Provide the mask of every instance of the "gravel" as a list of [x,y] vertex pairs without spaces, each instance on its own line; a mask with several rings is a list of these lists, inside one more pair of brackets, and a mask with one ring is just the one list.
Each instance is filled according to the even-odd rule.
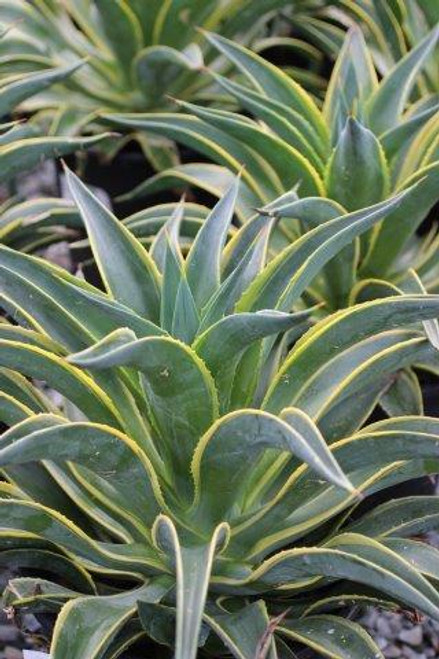
[[359,621],[371,634],[387,659],[436,659],[439,655],[439,623],[425,617],[415,623],[412,618],[404,613],[398,613],[370,608]]

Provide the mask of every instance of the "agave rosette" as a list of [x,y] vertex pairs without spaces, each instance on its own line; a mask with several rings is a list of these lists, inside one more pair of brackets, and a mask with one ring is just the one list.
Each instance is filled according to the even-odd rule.
[[[367,41],[376,66],[381,74],[385,74],[434,28],[439,21],[439,8],[436,0],[394,0],[384,3],[380,0],[316,0],[312,2],[303,2],[293,7],[288,5],[282,8],[282,14],[291,26],[292,37],[274,37],[261,41],[264,47],[282,46],[308,59],[309,71],[304,74],[300,69],[291,68],[289,73],[299,80],[301,75],[309,74],[303,80],[318,92],[326,86],[318,74],[321,67],[323,53],[336,60],[342,46],[346,30],[354,25],[360,25]],[[438,58],[437,53],[421,72],[418,94],[435,93],[439,90],[438,65]]]
[[111,114],[106,117],[112,124],[165,135],[201,152],[217,164],[189,163],[162,172],[138,187],[130,196],[144,194],[178,184],[199,186],[219,195],[233,172],[245,164],[240,200],[242,221],[251,214],[254,207],[263,207],[272,199],[296,185],[304,203],[299,214],[297,206],[283,208],[283,221],[278,224],[276,249],[295,239],[301,232],[336,216],[381,201],[390,193],[404,189],[419,180],[418,192],[409,205],[402,206],[357,245],[353,244],[338,260],[339,276],[328,275],[315,295],[333,308],[343,307],[348,301],[355,283],[366,278],[385,279],[402,286],[408,263],[418,271],[427,289],[433,291],[438,287],[437,254],[438,240],[435,231],[420,239],[415,233],[438,199],[439,162],[437,158],[438,104],[428,95],[412,104],[410,99],[418,74],[437,46],[438,28],[432,31],[379,81],[361,31],[357,28],[349,33],[335,66],[322,111],[304,90],[279,69],[243,47],[218,35],[206,34],[208,41],[236,66],[248,85],[215,75],[216,81],[255,117],[183,103],[190,114]]
[[[435,526],[435,498],[403,499],[351,520],[360,498],[395,483],[438,470],[439,423],[436,419],[404,416],[361,428],[368,413],[392,380],[396,369],[425,361],[437,362],[437,354],[421,325],[439,316],[439,296],[422,294],[400,295],[353,306],[308,328],[310,311],[299,307],[301,294],[331,256],[414,194],[415,189],[315,228],[266,265],[267,245],[274,219],[259,214],[226,241],[238,191],[236,180],[204,222],[184,259],[178,237],[182,207],[177,208],[148,250],[69,172],[69,187],[83,219],[106,293],[37,258],[0,246],[1,304],[19,324],[0,324],[1,419],[9,428],[0,439],[0,464],[8,481],[0,483],[0,558],[30,574],[12,579],[5,593],[5,606],[60,611],[50,652],[53,659],[113,659],[143,634],[157,645],[174,647],[177,659],[226,654],[251,659],[263,652],[283,656],[291,643],[305,644],[329,657],[381,657],[380,650],[359,625],[336,614],[339,608],[354,603],[402,604],[439,619],[439,595],[431,582],[439,576],[439,552],[408,538]],[[28,378],[42,380],[62,396],[59,406]]]
[[[79,151],[107,141],[111,135],[107,133],[86,137],[75,137],[46,135],[36,123],[13,120],[17,107],[23,102],[53,85],[65,80],[75,72],[82,63],[49,69],[36,73],[21,73],[4,79],[0,84],[0,118],[3,122],[0,126],[0,165],[2,173],[2,184],[12,188],[23,173],[41,164],[44,160]],[[27,232],[25,226],[29,219],[25,206],[17,204],[17,199],[13,197],[6,200],[0,208],[0,241],[16,246],[24,244],[26,234],[31,233],[30,244],[40,244],[36,234],[40,229],[39,214],[32,214],[32,225]],[[53,239],[46,227],[43,229],[49,242]],[[65,233],[65,228],[61,226],[57,234],[58,238]],[[4,42],[4,33],[0,39],[0,45]]]
[[[2,0],[0,4],[0,21],[9,31],[0,47],[0,72],[5,78],[17,73],[43,71],[49,67],[70,65],[79,58],[87,60],[84,65],[71,79],[42,93],[22,105],[24,111],[38,115],[36,119],[50,125],[51,132],[58,135],[74,135],[83,131],[100,129],[96,121],[98,111],[143,111],[162,109],[169,105],[168,93],[207,103],[221,100],[221,92],[203,72],[205,62],[224,71],[215,50],[205,46],[197,27],[217,30],[230,37],[247,43],[258,34],[268,36],[267,22],[279,6],[279,0],[266,0],[263,10],[248,0],[229,0],[219,3],[214,0],[147,0],[68,0],[64,2],[17,0]],[[140,140],[145,153],[158,170],[175,162],[175,154],[167,141],[152,139],[147,142]]]

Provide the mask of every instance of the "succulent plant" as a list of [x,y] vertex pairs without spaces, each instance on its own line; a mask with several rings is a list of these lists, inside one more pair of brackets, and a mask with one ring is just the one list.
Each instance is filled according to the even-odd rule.
[[190,113],[110,114],[106,117],[112,124],[167,136],[197,150],[217,164],[190,163],[162,172],[138,187],[130,197],[177,185],[198,185],[219,195],[229,176],[228,171],[236,171],[245,164],[239,201],[241,219],[245,220],[255,207],[264,207],[270,200],[297,185],[300,196],[308,199],[300,214],[288,211],[286,199],[282,220],[278,225],[276,250],[294,240],[304,230],[337,215],[378,202],[392,192],[404,189],[415,181],[421,181],[416,198],[412,197],[410,206],[401,207],[363,239],[359,248],[353,246],[340,255],[339,265],[347,274],[340,280],[328,277],[325,289],[315,293],[334,309],[348,302],[354,285],[364,278],[385,279],[402,286],[408,263],[418,271],[427,289],[433,291],[438,287],[437,235],[434,231],[421,239],[415,233],[439,198],[439,164],[437,152],[438,102],[428,96],[411,104],[410,99],[417,75],[437,44],[438,28],[434,30],[379,81],[361,31],[357,28],[349,33],[335,66],[321,111],[306,91],[279,69],[243,47],[218,35],[206,34],[208,41],[237,67],[248,85],[213,74],[218,84],[238,101],[253,118],[237,113],[181,103]]
[[[0,123],[0,150],[1,183],[12,190],[23,173],[38,166],[45,160],[76,152],[107,140],[112,135],[104,132],[99,135],[84,137],[69,137],[46,135],[35,123],[18,120],[10,120],[19,104],[53,85],[65,80],[75,72],[81,64],[76,64],[28,74],[24,73],[13,76],[0,83]],[[17,198],[11,194],[0,208],[0,241],[10,244],[23,243],[25,231],[23,226],[26,222],[25,206],[17,205]],[[34,216],[32,226],[27,229],[32,235],[30,243],[39,243],[35,233],[39,218]],[[0,46],[3,41],[0,36]]]
[[[439,22],[439,7],[436,0],[394,0],[384,3],[380,0],[317,0],[312,6],[311,3],[297,11],[292,10],[287,7],[283,8],[283,14],[292,25],[294,37],[299,38],[299,44],[304,42],[308,48],[302,48],[302,54],[310,50],[310,62],[314,62],[314,69],[318,68],[319,58],[310,46],[314,45],[319,51],[336,59],[340,50],[347,27],[357,24],[361,26],[369,45],[375,64],[382,75],[386,74],[407,52],[424,38]],[[438,59],[437,52],[435,57],[424,69],[421,75],[420,92],[430,91],[435,93],[439,90]],[[289,39],[281,39],[284,48],[289,46]],[[291,48],[296,49],[295,38],[291,42]]]
[[[168,93],[207,103],[220,100],[221,93],[203,73],[204,62],[224,71],[214,49],[200,47],[203,38],[196,28],[206,27],[247,43],[258,34],[268,35],[267,22],[282,3],[277,0],[264,0],[263,7],[247,0],[229,0],[219,3],[215,0],[147,0],[68,0],[59,3],[48,0],[1,0],[0,5],[0,22],[8,31],[0,48],[0,74],[7,77],[17,72],[45,71],[48,67],[70,65],[79,58],[86,60],[83,67],[68,80],[22,104],[22,109],[48,125],[52,133],[65,136],[99,128],[98,115],[100,111],[142,111],[162,109],[169,105]],[[155,139],[140,142],[152,164],[159,169],[176,161],[169,142]]]
[[[438,469],[439,421],[431,418],[403,416],[362,427],[371,409],[401,367],[439,359],[422,325],[439,316],[439,295],[406,294],[365,302],[330,316],[309,329],[310,311],[299,302],[304,289],[334,254],[417,193],[416,187],[370,207],[343,215],[311,230],[267,264],[267,242],[275,220],[260,213],[227,239],[238,191],[237,180],[204,221],[184,258],[178,237],[182,208],[178,207],[147,249],[68,171],[68,184],[86,227],[105,292],[36,257],[0,246],[0,291],[2,305],[14,321],[0,324],[0,418],[7,427],[0,440],[0,465],[9,482],[0,482],[0,560],[26,572],[9,582],[3,600],[12,615],[16,609],[59,611],[51,648],[51,659],[113,659],[144,634],[152,641],[147,656],[165,656],[174,649],[176,659],[226,655],[248,659],[291,656],[291,643],[301,643],[330,658],[382,658],[381,651],[360,626],[342,615],[350,603],[408,607],[439,619],[439,594],[432,584],[439,576],[439,551],[410,538],[436,525],[436,498],[407,498],[361,514],[361,498],[391,485]],[[56,399],[30,379],[42,381],[61,396]]]

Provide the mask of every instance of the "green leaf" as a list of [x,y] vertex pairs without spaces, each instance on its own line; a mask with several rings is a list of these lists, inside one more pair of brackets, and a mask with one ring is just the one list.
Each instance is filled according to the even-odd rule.
[[176,582],[177,617],[175,639],[175,656],[181,659],[196,659],[201,625],[209,584],[212,567],[215,555],[223,550],[228,541],[229,529],[228,525],[224,523],[217,526],[208,542],[187,547],[181,545],[174,525],[170,519],[161,515],[156,521],[153,531],[156,543],[161,550],[170,557],[175,566]]
[[87,568],[97,567],[108,575],[120,574],[137,578],[141,575],[150,575],[158,569],[164,569],[155,549],[149,549],[146,544],[122,544],[100,543],[88,536],[84,531],[58,512],[30,501],[24,501],[0,499],[0,508],[2,515],[2,528],[16,530],[26,529],[26,532],[55,544],[62,549],[75,556],[75,560]]
[[364,119],[362,109],[363,104],[378,87],[377,77],[370,53],[361,30],[357,27],[352,27],[345,38],[342,48],[338,56],[333,70],[325,97],[323,113],[330,129],[332,144],[336,144],[349,116],[356,116],[362,123]]
[[347,210],[352,211],[369,206],[382,200],[388,195],[390,186],[389,173],[383,150],[376,136],[355,119],[349,116],[341,133],[334,152],[329,163],[326,178],[328,196],[342,204]]
[[[113,497],[112,503],[119,508],[123,515],[127,513],[136,515],[143,527],[145,522],[151,524],[160,510],[161,498],[157,477],[148,459],[129,438],[106,426],[84,423],[63,423],[61,417],[45,417],[41,415],[27,420],[3,434],[0,443],[0,465],[5,466],[25,464],[30,462],[49,459],[54,451],[58,461],[78,463],[85,466],[110,484]],[[40,428],[43,417],[49,422],[53,419],[54,427]]]
[[415,82],[418,73],[435,46],[439,35],[439,30],[436,26],[419,44],[403,57],[393,69],[385,76],[378,89],[370,99],[368,105],[369,119],[372,130],[377,134],[381,134],[395,126],[403,111]]
[[382,652],[360,624],[331,615],[321,615],[317,616],[308,616],[302,619],[282,621],[277,629],[278,633],[307,646],[318,652],[323,657],[330,657],[330,659],[356,659],[360,657],[367,659],[384,659]]
[[[254,151],[244,144],[228,135],[223,131],[200,120],[196,117],[179,113],[161,113],[103,114],[102,118],[114,125],[122,126],[126,128],[142,130],[163,135],[169,139],[174,139],[187,146],[198,151],[212,160],[236,173],[242,171],[242,180],[249,190],[246,194],[247,199],[252,192],[260,202],[267,203],[275,196],[283,192],[279,179],[269,164]],[[170,170],[170,180],[174,186],[176,181],[184,178],[188,166],[182,166]],[[195,164],[189,170],[191,179],[197,179],[197,171],[205,175],[213,171],[202,164]],[[145,184],[142,189],[152,191],[158,187]],[[159,177],[159,182],[168,173],[164,172]],[[200,181],[206,185],[205,178]],[[183,167],[183,177],[180,175]],[[212,185],[210,176],[208,182]]]
[[[209,524],[209,528],[234,514],[240,498],[244,496],[248,479],[260,456],[268,449],[291,453],[307,463],[324,478],[344,489],[353,490],[351,485],[332,458],[315,425],[301,413],[287,408],[279,419],[267,413],[255,410],[240,410],[220,418],[201,439],[195,450],[192,465],[195,487],[194,513],[203,525]],[[233,455],[233,469],[230,468],[230,460]]]
[[191,344],[198,330],[200,319],[196,304],[186,277],[184,274],[180,279],[175,299],[175,305],[172,324],[172,335],[176,338],[188,344]]
[[146,100],[147,106],[153,108],[163,104],[163,96],[170,93],[175,83],[180,83],[183,76],[189,72],[194,72],[202,68],[203,60],[201,51],[197,45],[192,44],[192,48],[180,51],[165,45],[158,45],[145,48],[138,53],[133,63],[134,68],[139,87]]
[[436,116],[439,109],[439,105],[437,104],[422,112],[418,113],[403,120],[395,127],[388,130],[379,137],[386,156],[389,161],[393,158],[399,155],[400,151],[405,152],[415,138],[418,133],[432,117]]
[[72,65],[51,69],[38,73],[24,75],[13,81],[2,85],[0,88],[0,117],[10,113],[23,101],[47,88],[51,85],[65,79],[71,75],[83,65],[83,62],[78,62]]
[[232,61],[250,80],[254,86],[269,98],[273,98],[292,108],[304,116],[311,124],[323,141],[327,140],[326,128],[320,112],[311,97],[296,83],[280,69],[242,46],[220,35],[206,32],[205,36],[210,43]]
[[206,108],[189,103],[179,102],[180,105],[205,122],[221,130],[226,134],[252,149],[273,169],[279,180],[283,189],[287,189],[300,182],[303,194],[312,195],[318,194],[323,195],[325,191],[323,183],[318,172],[301,151],[295,148],[275,134],[265,130],[257,123],[239,114],[222,110]]
[[220,285],[220,259],[230,225],[232,220],[237,197],[240,179],[237,177],[233,183],[205,220],[193,243],[186,260],[186,274],[189,285],[199,310],[209,301]]
[[370,512],[365,514],[359,521],[349,525],[349,531],[366,534],[375,537],[384,537],[391,536],[408,537],[422,534],[438,528],[439,520],[439,506],[434,496],[413,496],[390,501],[379,506]]
[[398,372],[395,376],[395,378],[391,385],[380,398],[380,405],[390,417],[408,415],[423,415],[423,409],[422,391],[418,380],[415,374],[409,368]]
[[439,579],[439,550],[436,548],[423,542],[412,540],[406,538],[402,539],[389,537],[382,540],[382,543],[400,556],[416,568],[428,578],[437,582]]
[[9,181],[23,172],[41,164],[45,160],[49,158],[57,158],[64,155],[94,146],[110,138],[114,139],[114,134],[108,133],[103,133],[98,135],[89,137],[38,137],[15,141],[0,148],[0,166],[3,173],[2,177],[4,182]]
[[237,306],[238,311],[272,308],[288,311],[319,271],[330,259],[355,238],[403,203],[407,194],[413,194],[413,188],[404,192],[374,206],[342,216],[317,227],[301,237],[275,257],[244,293]]
[[411,236],[415,234],[417,228],[427,215],[429,211],[439,198],[439,162],[420,168],[416,173],[403,183],[402,188],[406,188],[416,181],[416,187],[400,207],[392,210],[378,228],[371,242],[369,251],[365,257],[360,270],[362,276],[384,277],[395,268],[395,262],[406,246]]
[[[201,334],[221,319],[227,314],[232,313],[234,306],[244,291],[254,278],[265,266],[271,223],[266,224],[265,219],[262,227],[245,253],[241,256],[240,252],[247,242],[247,238],[238,235],[241,231],[236,234],[238,240],[233,247],[232,252],[228,254],[229,258],[225,259],[224,250],[222,261],[224,265],[224,280],[203,309],[203,314],[198,333]],[[227,277],[226,274],[236,260],[237,264]],[[240,236],[244,239],[239,240]]]
[[295,346],[272,382],[263,404],[264,408],[274,413],[279,411],[288,405],[295,405],[298,397],[308,381],[313,375],[346,350],[355,346],[358,340],[364,340],[386,330],[438,315],[439,296],[397,296],[372,301],[349,308],[323,320],[307,333]]
[[240,313],[227,316],[213,325],[197,338],[193,345],[193,349],[203,360],[215,380],[222,404],[227,410],[231,381],[239,360],[246,348],[255,342],[265,337],[279,334],[299,325],[310,315],[310,311],[306,310],[295,314],[287,314],[276,311],[259,311],[255,313]]
[[259,656],[260,643],[266,634],[270,623],[265,603],[260,600],[242,608],[237,611],[229,613],[222,608],[209,607],[204,615],[204,619],[233,655],[238,659],[254,659]]
[[[27,548],[14,548],[7,550],[3,550],[0,554],[0,564],[6,569],[22,571],[25,570],[40,570],[55,575],[71,588],[73,588],[81,593],[92,594],[96,594],[96,587],[90,575],[86,570],[69,558],[55,552],[36,548],[31,549]],[[38,596],[38,589],[36,593],[29,592],[27,595],[31,595]],[[28,579],[24,579],[21,583],[24,586]],[[20,592],[20,600],[23,596],[23,592]],[[13,590],[10,595],[14,595]]]
[[9,368],[13,368],[25,375],[37,379],[42,379],[56,391],[58,391],[75,404],[90,420],[108,424],[116,428],[120,426],[118,413],[112,401],[102,389],[88,376],[53,353],[34,346],[14,341],[0,340],[0,365]]
[[[169,590],[173,581],[168,577],[158,577],[137,589],[126,593],[109,596],[83,598],[72,600],[63,607],[55,625],[51,647],[51,656],[55,659],[85,659],[99,659],[108,647],[118,632],[129,619],[136,613],[137,603],[139,599],[158,603]],[[80,628],[81,633],[77,633]]]
[[152,422],[159,434],[165,462],[173,465],[174,471],[181,479],[181,486],[188,487],[186,474],[197,440],[213,422],[218,413],[217,396],[212,377],[203,363],[192,350],[183,344],[171,338],[152,338],[132,342],[124,346],[104,352],[98,343],[96,356],[93,348],[70,357],[70,361],[88,369],[116,366],[129,366],[141,372],[145,393],[151,412]]
[[321,171],[326,153],[325,144],[317,138],[315,131],[303,115],[278,101],[274,98],[269,98],[257,92],[246,86],[241,85],[220,75],[212,74],[216,82],[239,101],[243,108],[253,113],[256,118],[263,121],[270,127],[274,134],[278,135],[282,140],[303,154],[313,165],[317,171]]
[[[107,289],[119,301],[140,314],[154,321],[158,319],[159,313],[159,282],[160,276],[154,262],[143,247],[132,235],[105,207],[70,170],[66,170],[66,175],[70,191],[80,211],[89,236],[95,259]],[[108,259],[108,253],[112,253],[112,258]]]
[[122,67],[125,76],[129,78],[132,61],[142,46],[143,42],[142,30],[138,20],[135,14],[132,10],[128,1],[124,0],[96,0],[96,6],[100,16],[103,29],[109,43],[116,56],[118,64]]
[[435,619],[439,618],[439,597],[437,592],[419,572],[396,554],[380,543],[364,536],[352,532],[334,537],[325,547],[298,548],[281,552],[265,561],[251,576],[241,582],[234,580],[235,585],[243,586],[248,593],[256,593],[264,590],[283,587],[287,589],[299,584],[313,583],[316,577],[328,577],[332,579],[342,579],[364,584],[389,595],[426,613]]

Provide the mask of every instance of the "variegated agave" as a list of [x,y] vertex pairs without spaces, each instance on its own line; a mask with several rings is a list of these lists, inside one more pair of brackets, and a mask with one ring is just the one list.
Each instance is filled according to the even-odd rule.
[[[0,124],[0,157],[1,183],[12,188],[20,175],[42,163],[46,159],[57,157],[92,146],[105,140],[110,135],[104,134],[88,137],[67,137],[47,135],[34,123],[11,120],[19,104],[55,84],[66,79],[79,67],[77,65],[60,67],[33,74],[21,74],[9,77],[0,83]],[[40,229],[40,214],[33,215],[31,225],[27,226],[29,215],[23,206],[17,204],[17,198],[12,196],[0,208],[0,241],[14,246],[37,245],[41,242],[36,234]],[[47,230],[47,220],[42,231],[46,240],[54,239]],[[57,233],[58,238],[66,232],[62,225]],[[0,36],[0,45],[4,42]]]
[[[263,7],[249,0],[105,0],[67,0],[60,2],[49,0],[0,0],[0,23],[10,29],[0,47],[0,74],[8,76],[17,72],[34,72],[61,65],[70,65],[79,58],[87,59],[85,65],[68,81],[40,94],[22,105],[23,110],[38,115],[37,119],[49,124],[52,133],[65,136],[96,128],[96,116],[99,111],[141,111],[162,109],[168,105],[167,93],[202,102],[220,101],[220,94],[209,78],[201,73],[205,62],[225,71],[214,49],[202,47],[202,38],[195,28],[203,27],[216,30],[229,37],[248,43],[259,34],[268,35],[267,23],[281,3],[277,0],[264,0]],[[163,168],[175,160],[172,149],[164,148],[163,139],[141,142],[146,154],[157,168]]]
[[414,104],[409,102],[416,77],[436,46],[438,34],[437,27],[379,82],[361,31],[355,29],[350,32],[334,68],[322,112],[305,91],[282,71],[243,47],[217,35],[207,34],[208,40],[239,69],[249,86],[215,75],[216,82],[255,117],[182,103],[192,114],[113,114],[106,117],[114,124],[168,136],[198,150],[218,164],[188,163],[158,174],[135,190],[132,195],[152,192],[177,183],[197,185],[218,194],[230,175],[244,163],[243,182],[238,206],[243,221],[252,212],[251,208],[262,206],[297,183],[304,203],[300,211],[283,208],[284,221],[278,225],[276,249],[287,244],[305,230],[338,215],[382,200],[392,191],[399,191],[417,181],[422,181],[409,207],[400,208],[356,246],[352,245],[337,259],[338,277],[329,272],[313,294],[333,308],[343,307],[357,292],[352,288],[363,278],[388,279],[398,286],[403,286],[408,263],[417,269],[426,287],[433,292],[438,286],[438,239],[434,231],[422,239],[415,234],[417,229],[439,197],[439,164],[437,150],[439,119],[437,102],[428,95]]
[[[308,61],[308,69],[291,68],[289,72],[295,79],[300,80],[317,94],[326,88],[325,81],[320,72],[323,53],[336,60],[342,46],[346,29],[356,24],[360,25],[368,43],[375,64],[381,75],[385,75],[410,49],[418,44],[439,21],[439,6],[436,0],[393,0],[386,2],[379,0],[316,0],[295,5],[287,3],[282,8],[282,14],[291,26],[291,36],[272,37],[263,41],[259,46],[269,47],[280,46],[299,54]],[[427,92],[437,93],[439,87],[439,79],[438,52],[421,72],[418,91],[421,95]]]
[[[239,658],[292,657],[291,643],[306,645],[327,657],[377,659],[383,654],[358,624],[338,615],[352,602],[419,609],[439,620],[439,595],[430,581],[439,578],[439,552],[410,538],[435,525],[437,500],[429,497],[394,501],[363,516],[355,512],[360,498],[398,482],[438,470],[439,421],[431,418],[401,417],[362,427],[363,422],[399,367],[438,359],[421,326],[439,315],[439,295],[401,295],[364,303],[325,318],[307,331],[309,310],[300,309],[299,298],[310,281],[339,249],[417,193],[414,188],[377,205],[335,219],[307,233],[266,265],[266,248],[274,219],[258,214],[225,243],[238,189],[236,181],[203,223],[184,260],[178,241],[180,208],[157,235],[149,251],[69,172],[69,187],[83,218],[106,293],[37,258],[0,246],[1,304],[15,321],[0,324],[1,419],[9,428],[0,438],[0,464],[9,482],[0,482],[0,560],[28,572],[10,581],[4,597],[6,607],[60,610],[51,647],[52,659],[112,659],[145,634],[163,658],[172,647],[178,659],[227,654]],[[62,395],[58,405],[27,378],[43,381]]]

